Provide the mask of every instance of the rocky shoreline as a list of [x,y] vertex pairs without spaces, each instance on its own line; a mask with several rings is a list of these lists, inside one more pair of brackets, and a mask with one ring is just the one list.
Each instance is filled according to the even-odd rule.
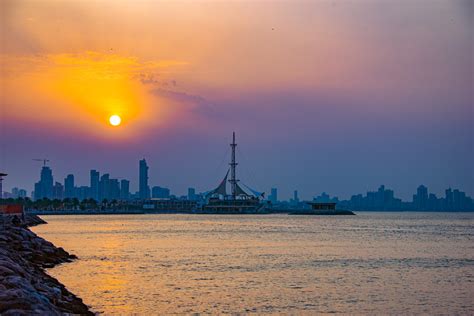
[[51,268],[58,264],[72,261],[78,257],[68,253],[62,248],[58,247],[38,236],[26,227],[46,223],[37,216],[26,216],[27,225],[17,226],[10,224],[0,224],[0,315],[7,315],[62,315],[67,314],[94,315],[81,299],[67,290],[65,286],[45,272],[45,268]]

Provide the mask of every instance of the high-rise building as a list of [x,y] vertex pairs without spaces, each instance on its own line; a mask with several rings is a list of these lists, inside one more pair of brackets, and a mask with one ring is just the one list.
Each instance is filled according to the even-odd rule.
[[54,186],[53,187],[53,199],[57,199],[62,200],[64,197],[64,189],[63,185],[59,182],[55,182]]
[[271,192],[269,196],[269,198],[268,198],[271,203],[277,203],[278,201],[278,195],[277,188],[271,188]]
[[295,203],[298,203],[299,201],[298,195],[298,191],[296,190],[294,190],[293,199]]
[[43,166],[41,170],[40,181],[36,183],[35,184],[35,194],[34,198],[37,200],[39,199],[46,198],[51,199],[53,196],[53,177],[51,168],[47,166]]
[[448,210],[453,210],[454,206],[454,201],[453,192],[451,188],[449,188],[445,190],[445,208]]
[[195,188],[188,188],[188,200],[193,201],[197,199],[196,193],[195,192]]
[[417,192],[413,197],[413,203],[416,209],[419,210],[427,210],[428,204],[428,190],[426,186],[422,185],[421,185],[417,188]]
[[74,190],[74,198],[76,198],[81,201],[88,198],[90,194],[90,187],[88,186],[82,186],[78,187],[75,187]]
[[168,188],[158,187],[160,186],[156,186],[152,188],[152,197],[155,198],[169,198],[170,196],[170,191]]
[[129,186],[130,182],[128,180],[124,179],[122,179],[120,185],[120,199],[125,200],[131,199],[130,198],[130,193]]
[[109,174],[104,174],[100,177],[99,188],[99,199],[97,200],[101,201],[105,199],[109,199],[109,186],[110,178]]
[[149,199],[150,197],[150,189],[148,183],[148,170],[149,168],[145,159],[143,159],[139,161],[139,193],[140,199]]
[[12,197],[15,198],[23,198],[27,197],[27,194],[26,190],[15,187],[13,188],[12,189]]
[[3,177],[8,175],[5,173],[0,172],[0,199],[4,198],[3,197]]
[[90,173],[90,197],[95,200],[98,201],[99,199],[99,182],[100,176],[99,172],[95,170],[91,170]]
[[74,175],[72,174],[68,174],[70,175],[67,175],[64,181],[64,197],[67,198],[72,198],[76,197],[75,194],[75,190]]
[[116,200],[120,199],[120,188],[118,179],[110,179],[109,182],[109,198],[112,200]]

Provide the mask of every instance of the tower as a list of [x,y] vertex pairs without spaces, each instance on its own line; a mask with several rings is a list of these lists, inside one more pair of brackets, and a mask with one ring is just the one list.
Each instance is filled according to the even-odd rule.
[[128,200],[130,197],[130,193],[129,186],[130,182],[128,180],[124,179],[122,179],[120,183],[120,199],[124,200]]
[[75,186],[74,175],[72,174],[68,174],[64,180],[64,194],[65,198],[72,198],[76,197],[75,194]]
[[99,186],[99,200],[100,202],[104,200],[105,199],[109,199],[110,176],[107,172],[106,174],[104,174],[100,177]]
[[139,161],[139,195],[140,199],[149,199],[150,197],[150,190],[148,184],[148,170],[149,168],[145,159],[143,159]]
[[95,170],[91,170],[90,173],[90,197],[97,201],[99,201],[99,184],[100,174],[99,172]]
[[3,180],[3,176],[4,177],[8,175],[5,173],[1,173],[0,171],[0,199],[3,198],[3,188],[2,184]]
[[237,190],[237,182],[240,181],[236,179],[236,168],[237,164],[235,160],[235,149],[237,145],[235,142],[235,132],[233,132],[233,139],[232,144],[230,144],[232,150],[231,163],[229,164],[231,168],[231,177],[229,181],[231,185],[231,193],[234,200],[236,198]]
[[53,196],[53,179],[52,172],[51,168],[47,166],[43,166],[41,170],[40,178],[39,182],[35,183],[35,197],[34,195],[35,200],[46,198],[51,199]]
[[276,203],[278,200],[278,193],[277,188],[271,188],[271,193],[269,197],[269,199],[272,203]]

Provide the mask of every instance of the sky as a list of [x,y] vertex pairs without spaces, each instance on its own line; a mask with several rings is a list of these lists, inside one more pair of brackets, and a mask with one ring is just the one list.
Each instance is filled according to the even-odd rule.
[[[138,160],[146,157],[150,168],[150,185],[168,186],[175,194],[185,194],[188,187],[195,187],[199,193],[216,187],[227,171],[232,133],[237,133],[238,179],[257,190],[269,192],[272,187],[279,188],[279,198],[288,198],[296,188],[301,198],[308,199],[324,191],[342,198],[376,189],[381,183],[393,189],[398,197],[409,200],[419,184],[423,184],[440,196],[448,186],[474,194],[474,113],[474,3],[468,0],[440,1],[435,0],[229,1],[117,1],[71,0],[11,1],[0,1],[0,96],[1,170],[9,174],[4,183],[4,190],[20,187],[31,191],[42,166],[33,158],[48,158],[56,181],[63,182],[66,174],[75,173],[77,185],[88,185],[90,168],[109,173],[111,177],[131,179],[131,190],[138,188]],[[122,124],[115,128],[107,120],[114,113],[122,117]]]

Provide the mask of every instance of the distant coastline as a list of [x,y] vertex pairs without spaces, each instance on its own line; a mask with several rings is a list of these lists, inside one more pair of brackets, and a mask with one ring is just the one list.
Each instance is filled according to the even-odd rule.
[[[179,211],[163,211],[141,210],[31,210],[26,213],[33,215],[111,215],[135,215],[158,214],[172,214],[207,215],[238,215],[240,214],[230,214],[205,212]],[[347,211],[356,214],[361,213],[374,213],[378,212],[387,213],[395,213],[399,212],[408,213],[472,213],[472,211],[439,211],[435,210],[431,211],[421,211],[413,210],[415,211],[399,210],[380,210],[376,211],[370,210],[369,210]],[[298,210],[272,210],[271,212],[259,213],[242,213],[241,215],[259,215],[282,214],[293,214],[298,213]],[[338,210],[333,214],[327,212],[319,214],[312,214],[306,210],[299,210],[302,215],[317,215],[321,216],[342,215],[353,215],[347,213],[339,213],[342,211]],[[348,212],[343,210],[343,212]]]
[[[265,212],[245,213],[225,213],[197,211],[171,211],[173,210],[165,211],[143,210],[33,210],[27,211],[28,214],[41,216],[42,215],[134,215],[157,214],[179,214],[202,215],[258,215],[281,214],[293,214],[300,213],[306,215],[355,215],[350,211],[343,211],[339,210],[331,212],[331,211],[323,213],[311,213],[311,210],[305,209],[299,210],[270,210]],[[353,214],[346,213],[348,212]]]

